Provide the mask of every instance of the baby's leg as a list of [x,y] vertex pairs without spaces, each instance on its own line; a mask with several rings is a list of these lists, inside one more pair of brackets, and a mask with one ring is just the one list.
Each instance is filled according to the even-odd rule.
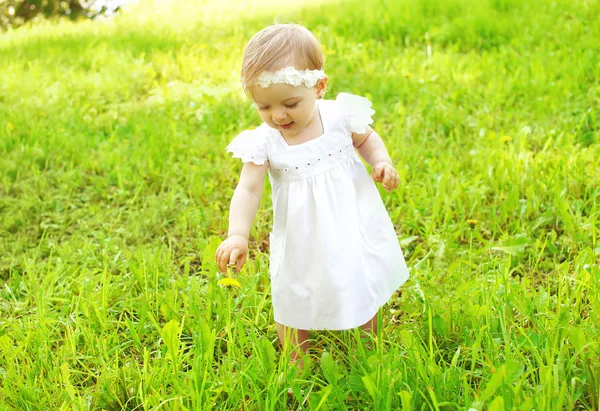
[[291,344],[290,363],[296,364],[302,370],[304,365],[300,355],[304,354],[308,350],[309,344],[309,334],[308,330],[304,330],[291,328],[278,323],[276,323],[277,332],[282,345],[285,349],[286,344]]
[[365,331],[370,332],[374,335],[377,335],[378,328],[378,313],[375,313],[371,320],[361,326],[360,328]]
[[374,340],[376,339],[378,330],[378,313],[374,313],[376,314],[367,322],[359,327],[361,331],[360,332],[360,340],[366,349],[370,351],[374,348]]

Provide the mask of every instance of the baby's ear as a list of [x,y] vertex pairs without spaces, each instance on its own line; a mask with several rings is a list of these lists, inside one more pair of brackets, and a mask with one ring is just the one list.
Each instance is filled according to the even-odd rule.
[[320,99],[324,97],[326,90],[328,81],[328,77],[326,76],[323,78],[318,80],[317,85],[316,83],[317,97]]

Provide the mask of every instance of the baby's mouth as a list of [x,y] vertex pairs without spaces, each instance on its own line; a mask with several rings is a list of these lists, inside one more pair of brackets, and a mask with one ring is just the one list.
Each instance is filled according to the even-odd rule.
[[280,125],[280,127],[284,129],[288,129],[291,128],[294,122],[293,121],[285,125]]

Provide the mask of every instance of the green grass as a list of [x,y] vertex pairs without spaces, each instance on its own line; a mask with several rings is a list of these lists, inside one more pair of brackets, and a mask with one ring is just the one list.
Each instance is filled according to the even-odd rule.
[[[241,7],[233,1],[162,8],[149,4],[108,22],[50,23],[1,34],[0,40],[0,408],[27,410],[66,409],[289,409],[516,410],[599,409],[600,373],[600,176],[600,6],[593,0],[490,0],[350,1],[283,10],[274,3]],[[306,24],[324,44],[330,99],[342,90],[370,97],[377,112],[374,128],[382,135],[403,179],[398,191],[382,194],[395,225],[413,276],[383,310],[384,329],[374,350],[368,350],[352,332],[314,332],[309,371],[297,378],[281,354],[273,324],[268,275],[268,234],[271,222],[271,205],[268,190],[252,231],[250,260],[240,276],[241,288],[231,290],[218,287],[213,251],[226,233],[228,205],[242,166],[223,151],[237,132],[259,124],[259,118],[240,88],[238,74],[243,47],[253,33],[273,21],[278,10],[280,20]],[[465,220],[480,220],[472,231]]]

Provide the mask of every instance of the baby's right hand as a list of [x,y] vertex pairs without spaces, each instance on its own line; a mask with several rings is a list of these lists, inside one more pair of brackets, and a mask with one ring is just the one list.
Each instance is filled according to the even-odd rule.
[[248,249],[248,239],[239,235],[233,235],[221,243],[216,252],[216,261],[219,271],[226,274],[228,264],[229,265],[236,265],[236,269],[239,273],[245,262]]

